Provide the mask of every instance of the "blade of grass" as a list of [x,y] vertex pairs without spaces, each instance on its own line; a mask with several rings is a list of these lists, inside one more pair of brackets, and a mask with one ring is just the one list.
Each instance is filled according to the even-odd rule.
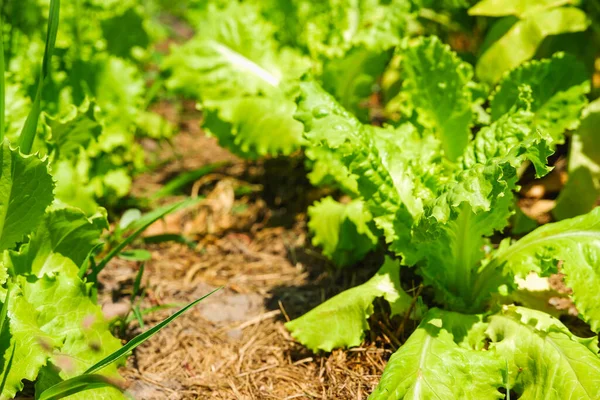
[[192,204],[198,201],[197,199],[188,199],[181,202],[154,210],[131,224],[130,227],[137,228],[135,231],[116,246],[97,264],[88,277],[90,282],[96,282],[97,276],[106,266],[110,260],[111,260],[116,256],[154,222],[172,212]]
[[98,249],[104,246],[104,243],[98,243],[97,245],[92,248],[88,254],[86,260],[80,265],[78,275],[80,279],[83,279],[88,269],[95,270],[96,266],[94,258],[94,255]]
[[42,90],[44,82],[49,73],[51,65],[51,61],[55,46],[59,22],[60,0],[51,0],[50,4],[49,21],[41,72],[34,101],[21,132],[19,143],[20,150],[25,154],[29,154],[33,145],[37,128],[40,112],[41,114],[41,104]]
[[140,293],[141,281],[144,273],[145,267],[145,263],[142,263],[137,274],[133,285],[131,302],[133,303]]
[[16,346],[16,342],[12,347],[11,355],[7,362],[5,371],[4,375],[0,384],[0,393],[4,393],[4,387],[5,387],[8,375],[12,367],[12,364],[14,357]]
[[159,219],[171,212],[186,208],[200,203],[205,198],[199,197],[197,198],[189,198],[174,204],[167,205],[156,208],[149,212],[144,214],[138,219],[130,223],[127,228],[127,231],[137,231],[143,226],[148,224],[148,222],[154,222]]
[[7,319],[8,305],[10,299],[10,295],[12,288],[12,284],[10,280],[9,279],[8,286],[6,296],[4,302],[0,311],[0,334],[2,333],[6,319]]
[[192,171],[187,172],[179,175],[174,179],[170,181],[152,195],[150,199],[156,200],[164,197],[173,194],[186,185],[197,180],[206,175],[218,169],[231,163],[225,162],[220,162],[207,165]]
[[125,346],[109,355],[92,366],[85,371],[84,374],[93,374],[99,371],[105,367],[115,362],[149,339],[174,320],[206,298],[222,288],[220,287],[192,302],[152,328],[130,340]]
[[148,236],[143,239],[144,243],[149,244],[156,244],[168,242],[174,242],[186,245],[192,249],[196,248],[197,244],[191,240],[182,235],[174,234],[159,234],[161,235]]
[[143,318],[139,308],[137,306],[133,308],[133,312],[139,324],[141,329],[143,329],[145,325],[143,321]]
[[115,381],[105,376],[96,374],[84,374],[61,382],[45,390],[38,398],[38,400],[57,400],[83,391],[100,388],[109,387],[113,387],[122,392],[122,388]]
[[[182,307],[183,305],[179,303],[168,303],[170,304],[165,304],[148,308],[146,309],[141,309],[140,312],[142,316],[148,315],[154,312],[155,312],[167,309],[179,307]],[[132,322],[137,317],[134,315],[129,315],[125,320],[126,324],[128,324]]]
[[[4,329],[4,325],[7,318],[8,306],[10,298],[10,294],[12,289],[12,285],[9,279],[8,286],[6,296],[1,310],[0,311],[0,335]],[[7,364],[7,367],[3,376],[2,381],[0,384],[0,393],[3,393],[7,378],[11,368],[16,346],[15,344],[12,349],[12,352]]]

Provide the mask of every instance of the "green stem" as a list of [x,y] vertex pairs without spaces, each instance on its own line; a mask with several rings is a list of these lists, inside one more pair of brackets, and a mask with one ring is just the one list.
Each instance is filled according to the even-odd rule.
[[19,146],[21,151],[25,154],[29,154],[33,145],[37,129],[38,122],[41,111],[41,103],[43,84],[50,71],[52,55],[53,55],[59,23],[60,0],[51,0],[49,16],[49,21],[41,72],[35,98],[30,112],[28,115],[20,136]]
[[4,140],[5,128],[5,100],[6,96],[5,81],[5,70],[4,47],[4,23],[3,25],[4,16],[2,10],[4,7],[4,1],[2,1],[2,6],[0,9],[0,146]]

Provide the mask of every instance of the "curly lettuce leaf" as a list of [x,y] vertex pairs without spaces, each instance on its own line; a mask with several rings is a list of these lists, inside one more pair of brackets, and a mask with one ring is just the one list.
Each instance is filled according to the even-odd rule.
[[347,52],[344,57],[327,60],[324,64],[321,80],[324,88],[336,98],[342,106],[349,110],[362,121],[367,122],[370,120],[368,98],[373,92],[377,79],[381,76],[392,57],[392,51],[375,52],[365,47],[356,47]]
[[95,112],[96,103],[87,101],[79,108],[74,107],[70,115],[63,119],[46,116],[46,122],[51,132],[50,143],[56,150],[55,158],[69,158],[77,154],[80,148],[86,148],[93,140],[97,140],[102,131],[102,127],[96,117]]
[[[59,263],[54,255],[58,254],[69,259],[78,267],[82,265],[92,249],[102,242],[99,239],[103,230],[108,228],[108,223],[105,214],[98,213],[89,218],[81,211],[71,208],[48,211],[44,216],[35,232],[31,236],[29,243],[21,247],[19,253],[10,255],[15,273],[24,275],[31,274],[36,276],[51,275],[61,272],[66,272],[65,268]],[[76,267],[74,276],[78,275]]]
[[302,141],[302,125],[292,118],[296,108],[294,102],[281,95],[274,95],[270,96],[263,96],[241,97],[219,101],[204,101],[205,116],[204,125],[208,134],[217,138],[220,145],[245,158],[256,159],[266,155],[288,155],[297,150]]
[[8,140],[0,145],[0,251],[11,248],[38,225],[46,208],[53,200],[54,183],[48,171],[47,163],[39,159],[37,155],[23,156],[18,149],[11,149]]
[[399,45],[407,24],[407,20],[410,15],[410,3],[400,0],[385,1],[381,0],[326,0],[318,2],[307,0],[293,0],[291,1],[278,1],[280,9],[286,17],[279,25],[290,28],[290,34],[287,38],[290,43],[301,48],[306,48],[309,54],[316,59],[329,59],[343,57],[350,49],[360,47],[379,53]]
[[304,153],[307,160],[306,164],[309,171],[307,176],[311,184],[315,186],[323,186],[338,187],[344,192],[351,195],[356,195],[358,192],[357,182],[355,177],[353,177],[344,163],[337,154],[324,146],[309,146],[305,149]]
[[373,278],[363,284],[347,290],[333,297],[302,316],[287,323],[286,327],[295,339],[314,351],[322,350],[327,351],[340,347],[351,347],[361,345],[365,332],[369,328],[368,319],[374,311],[373,302],[377,297],[382,297],[389,302],[393,315],[398,315],[407,311],[411,303],[411,297],[405,293],[400,285],[399,276],[400,265],[398,261],[387,258],[382,267]]
[[59,336],[43,331],[38,322],[41,313],[26,300],[19,286],[13,286],[9,293],[7,319],[0,336],[0,353],[4,355],[0,372],[5,380],[3,390],[0,397],[4,399],[12,399],[24,386],[23,380],[35,381],[41,368],[45,365],[52,352],[60,346],[61,340]]
[[[25,298],[39,313],[37,323],[42,331],[59,338],[62,343],[58,349],[49,355],[49,361],[55,366],[59,368],[59,375],[61,379],[67,379],[81,374],[94,364],[121,347],[120,341],[113,336],[99,306],[92,302],[88,286],[79,279],[58,274],[52,278],[47,276],[36,279],[19,279]],[[81,399],[90,398],[121,399],[125,398],[121,392],[113,388],[101,388],[80,394],[76,398]],[[117,365],[113,364],[102,369],[102,374],[117,380],[121,379],[117,371]],[[46,389],[38,386],[36,390]],[[49,383],[47,379],[42,380]]]
[[510,111],[519,100],[521,85],[528,85],[531,89],[532,98],[531,111],[535,114],[532,123],[535,127],[543,130],[552,136],[557,143],[564,142],[563,135],[566,130],[576,129],[579,125],[582,110],[587,104],[586,94],[590,91],[587,69],[574,57],[559,52],[550,59],[536,60],[525,63],[504,76],[491,96],[490,101],[491,116],[494,121]]
[[[515,22],[510,20],[510,25],[505,34],[493,42],[481,55],[476,65],[476,74],[483,82],[494,83],[500,80],[504,73],[517,67],[525,61],[531,59],[542,42],[546,37],[560,34],[584,31],[589,27],[589,22],[584,11],[574,7],[558,7],[536,12],[526,16]],[[504,23],[508,20],[500,20],[497,24]]]
[[583,339],[574,335],[557,319],[545,313],[521,307],[505,306],[500,312],[485,318],[478,315],[467,315],[432,309],[409,339],[390,359],[378,386],[371,396],[370,400],[429,399],[436,398],[503,399],[508,391],[516,393],[520,399],[559,399],[568,398],[595,399],[600,395],[599,382],[600,361],[596,338]]
[[376,389],[368,399],[372,400],[429,399],[503,399],[504,395],[499,390],[504,385],[502,372],[505,368],[505,363],[496,357],[493,352],[483,350],[482,317],[475,315],[467,315],[432,309],[425,316],[418,328],[390,359]]
[[514,15],[523,18],[544,11],[548,9],[572,4],[573,0],[482,0],[469,9],[469,14],[472,15],[496,17],[511,15]]
[[174,48],[162,67],[171,73],[166,85],[172,90],[178,90],[201,100],[201,105],[207,116],[204,125],[224,146],[243,156],[254,158],[267,155],[289,154],[301,145],[301,128],[293,118],[295,106],[288,98],[284,80],[298,77],[311,66],[302,56],[293,50],[280,48],[274,37],[274,26],[262,17],[257,6],[249,3],[239,3],[235,1],[222,9],[211,3],[204,12],[196,36],[179,48]]
[[368,253],[376,247],[378,240],[377,236],[372,230],[371,224],[372,218],[361,200],[354,200],[348,204],[339,203],[329,196],[314,203],[308,210],[309,221],[308,226],[313,236],[312,245],[323,247],[323,254],[331,260],[337,267],[343,267],[351,265],[359,261]]
[[[514,210],[514,192],[517,188],[518,170],[526,159],[540,166],[540,175],[546,174],[547,157],[551,152],[542,136],[528,127],[532,115],[525,111],[518,111],[503,117],[489,127],[483,128],[469,147],[462,160],[462,166],[429,206],[426,219],[414,228],[413,239],[417,259],[411,262],[425,261],[419,265],[426,282],[436,288],[439,300],[448,304],[456,310],[467,311],[479,311],[487,298],[472,297],[480,263],[485,254],[483,250],[490,236],[506,227]],[[507,279],[488,280],[488,285],[502,285]]]
[[446,156],[452,161],[456,161],[465,149],[471,136],[470,127],[473,122],[473,117],[471,92],[465,89],[474,75],[471,66],[463,61],[436,37],[421,37],[403,52],[403,64],[407,78],[404,83],[404,92],[408,95],[419,115],[420,122],[434,131],[440,140]]
[[590,213],[558,222],[544,225],[538,228],[510,246],[506,245],[500,247],[491,260],[484,268],[479,277],[477,286],[478,290],[485,292],[485,288],[491,277],[506,274],[523,277],[532,271],[544,276],[557,272],[557,262],[562,261],[561,272],[565,274],[565,282],[567,286],[573,289],[572,297],[582,318],[589,323],[594,332],[600,332],[600,310],[597,305],[596,289],[600,283],[600,265],[598,261],[600,257],[600,208],[595,208]]
[[593,399],[600,397],[600,359],[598,355],[597,338],[582,339],[572,334],[559,320],[539,311],[513,306],[505,306],[501,312],[489,318],[489,326],[486,331],[491,340],[490,346],[508,366],[509,388],[517,393],[519,399],[529,400],[538,399],[551,399],[556,400],[568,398]]
[[556,200],[556,205],[552,212],[556,219],[560,220],[587,213],[593,209],[600,195],[600,140],[598,136],[600,123],[600,100],[595,100],[584,110],[581,125],[577,131],[572,135],[568,159],[568,180]]
[[338,160],[345,168],[338,168],[340,163],[332,164],[336,172],[349,174],[342,177],[344,182],[355,181],[357,190],[364,200],[378,228],[382,230],[385,238],[391,249],[399,255],[410,249],[410,231],[412,224],[423,214],[423,200],[431,198],[437,185],[441,166],[433,161],[441,158],[439,143],[432,134],[422,138],[416,128],[409,124],[402,125],[396,129],[388,128],[379,128],[363,124],[337,103],[335,99],[312,81],[305,81],[300,84],[300,94],[297,100],[298,108],[296,118],[304,124],[305,136],[311,147],[322,147]]

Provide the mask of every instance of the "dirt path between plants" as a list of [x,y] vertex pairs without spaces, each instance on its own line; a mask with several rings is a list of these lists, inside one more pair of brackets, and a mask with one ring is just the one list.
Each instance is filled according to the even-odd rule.
[[[157,171],[137,178],[132,192],[139,198],[153,192],[170,179],[180,174],[212,163],[223,162],[228,163],[185,189],[186,193],[203,195],[207,198],[198,206],[170,216],[150,228],[147,235],[170,233],[183,234],[199,244],[193,249],[186,244],[172,243],[137,245],[152,252],[152,259],[146,263],[143,284],[146,289],[144,307],[171,304],[184,305],[220,286],[224,287],[136,350],[122,372],[128,381],[128,392],[138,399],[366,399],[375,386],[394,347],[390,340],[375,331],[365,347],[323,355],[315,355],[295,342],[284,327],[286,320],[300,316],[327,298],[370,277],[380,261],[376,255],[360,271],[334,272],[317,250],[312,248],[307,237],[305,207],[319,194],[307,184],[301,159],[272,160],[266,163],[246,163],[222,149],[211,139],[199,132],[197,120],[184,118],[180,125],[184,131],[174,139],[173,148],[178,157]],[[100,300],[106,313],[113,316],[129,309],[129,297],[140,263],[116,259],[101,274]],[[145,329],[171,314],[177,308],[171,308],[144,316]],[[124,335],[127,340],[142,331],[137,322],[132,322]],[[155,142],[142,143],[151,151],[173,155],[173,149],[157,149]]]

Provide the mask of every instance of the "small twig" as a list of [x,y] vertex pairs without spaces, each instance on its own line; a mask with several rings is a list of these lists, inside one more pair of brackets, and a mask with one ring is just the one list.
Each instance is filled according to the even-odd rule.
[[278,364],[272,364],[274,365],[269,365],[258,369],[249,371],[236,375],[237,378],[257,373],[274,368],[278,367],[280,365]]
[[403,319],[401,323],[396,331],[396,337],[399,337],[401,333],[402,335],[404,332],[405,326],[412,313],[418,299],[422,290],[423,290],[423,284],[420,284],[416,291],[415,295],[414,295],[408,310],[405,314]]
[[390,329],[380,320],[377,320],[378,324],[380,328],[381,328],[385,335],[396,348],[399,348],[401,345],[401,343]]
[[313,357],[308,357],[303,359],[302,359],[295,362],[291,365],[299,365],[305,363],[312,362],[314,360]]
[[281,310],[274,310],[266,313],[262,314],[261,314],[254,318],[239,325],[236,329],[244,329],[248,327],[259,323],[265,320],[270,319],[276,316],[281,314]]
[[280,309],[286,320],[288,323],[291,320],[286,312],[282,302],[279,300],[278,299],[278,304]]

